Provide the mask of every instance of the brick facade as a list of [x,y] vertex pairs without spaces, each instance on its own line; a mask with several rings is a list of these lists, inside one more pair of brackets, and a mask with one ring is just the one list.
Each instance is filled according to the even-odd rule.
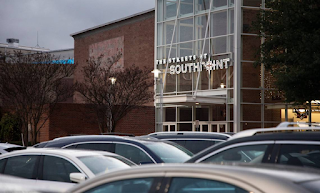
[[[154,10],[150,10],[143,13],[114,22],[107,24],[72,35],[75,41],[74,52],[75,63],[78,65],[73,76],[74,82],[82,80],[81,70],[90,56],[95,56],[103,53],[106,58],[110,57],[119,51],[122,51],[122,57],[119,65],[125,68],[133,64],[139,67],[143,67],[147,66],[153,68],[154,60],[154,27],[155,23]],[[80,96],[75,94],[73,98],[73,103],[64,103],[58,104],[55,110],[46,125],[41,131],[40,136],[40,141],[44,141],[53,139],[57,137],[81,134],[100,134],[98,126],[93,114]],[[154,132],[155,118],[155,110],[152,102],[144,106],[139,107],[131,111],[121,120],[117,124],[115,132],[128,133],[136,135],[142,135]],[[152,74],[150,72],[150,78],[153,78]]]

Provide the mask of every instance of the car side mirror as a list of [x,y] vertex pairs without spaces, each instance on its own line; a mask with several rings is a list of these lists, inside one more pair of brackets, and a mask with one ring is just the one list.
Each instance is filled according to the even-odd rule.
[[85,181],[86,180],[86,176],[82,173],[70,173],[70,180],[73,182],[79,183]]
[[242,158],[241,154],[237,152],[230,152],[223,155],[223,160],[230,161],[240,161]]

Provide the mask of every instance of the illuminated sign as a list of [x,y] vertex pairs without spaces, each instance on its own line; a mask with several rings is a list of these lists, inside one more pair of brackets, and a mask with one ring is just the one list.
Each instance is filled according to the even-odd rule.
[[[156,65],[167,64],[167,63],[171,66],[169,67],[170,71],[170,74],[177,74],[184,73],[199,72],[203,71],[203,69],[207,70],[209,73],[214,70],[223,69],[227,69],[230,65],[230,58],[221,59],[215,60],[211,60],[210,56],[208,59],[207,54],[203,54],[198,57],[196,55],[184,56],[186,57],[169,58],[167,61],[166,59],[160,60],[156,60]],[[199,60],[200,61],[196,62],[195,62],[198,58]]]

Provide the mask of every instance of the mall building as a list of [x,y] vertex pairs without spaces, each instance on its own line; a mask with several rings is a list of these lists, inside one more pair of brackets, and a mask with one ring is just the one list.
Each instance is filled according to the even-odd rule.
[[[156,0],[155,15],[155,59],[154,68],[161,72],[155,80],[156,131],[175,131],[236,132],[247,129],[253,128],[272,127],[277,125],[282,121],[307,121],[306,116],[297,118],[297,111],[294,111],[290,105],[285,104],[282,95],[272,87],[273,78],[269,72],[265,71],[263,65],[254,65],[258,52],[259,45],[264,41],[257,33],[252,26],[252,22],[256,19],[260,9],[265,7],[265,0]],[[312,118],[317,118],[316,112]]]

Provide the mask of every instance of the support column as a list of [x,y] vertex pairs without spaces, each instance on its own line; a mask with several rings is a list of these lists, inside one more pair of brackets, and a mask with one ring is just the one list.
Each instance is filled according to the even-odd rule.
[[234,92],[234,122],[233,126],[234,128],[234,132],[238,132],[241,131],[241,116],[242,118],[241,109],[241,38],[242,20],[241,1],[235,1],[234,16],[234,30],[235,28],[234,35]]

